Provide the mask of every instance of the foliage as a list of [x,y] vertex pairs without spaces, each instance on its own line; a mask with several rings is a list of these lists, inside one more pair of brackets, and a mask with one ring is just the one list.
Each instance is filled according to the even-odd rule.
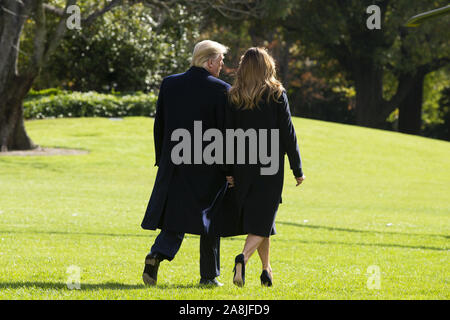
[[434,121],[429,121],[424,124],[424,135],[435,138],[450,141],[450,87],[446,87],[436,95],[440,98],[437,102],[437,106],[432,108],[434,116]]
[[[172,1],[167,19],[163,19],[151,8],[137,5],[118,8],[100,17],[96,23],[79,31],[69,31],[62,44],[42,72],[35,88],[59,87],[72,90],[108,92],[112,90],[156,92],[163,77],[169,74],[181,72],[187,69],[192,48],[197,41],[208,38],[224,43],[230,48],[221,78],[231,83],[241,55],[248,47],[258,45],[266,46],[276,59],[279,76],[288,90],[293,114],[313,118],[355,124],[355,95],[347,96],[344,91],[355,91],[355,70],[363,70],[366,65],[376,65],[382,68],[382,92],[380,104],[392,101],[399,89],[399,75],[412,74],[420,67],[428,66],[431,71],[436,70],[434,62],[449,56],[449,45],[443,31],[449,20],[447,16],[411,29],[402,28],[406,19],[419,12],[432,9],[446,4],[443,0],[431,2],[416,1],[355,0],[331,3],[324,0],[310,1],[262,0],[265,13],[262,19],[251,15],[226,16],[211,6],[206,6],[202,13],[186,9],[187,2]],[[440,79],[430,74],[425,81],[422,126],[424,135],[432,131],[428,129],[444,122],[438,102],[443,85]],[[368,16],[365,9],[372,4],[380,5],[382,15],[381,30],[368,30],[365,23]],[[27,32],[21,48],[26,54],[28,45],[32,44],[33,33]],[[398,104],[390,103],[391,113],[388,122],[394,121],[398,115]],[[94,5],[93,0],[82,0],[82,11]],[[20,59],[27,59],[24,53]]]
[[424,93],[423,112],[422,116],[423,122],[423,126],[426,127],[427,125],[443,123],[442,112],[445,111],[441,109],[440,100],[442,99],[444,92],[446,88],[450,87],[450,67],[445,68],[431,73],[427,75],[424,84]]
[[139,4],[131,6],[123,6],[119,9],[113,10],[98,18],[96,23],[78,30],[70,30],[65,37],[56,53],[52,56],[34,87],[45,88],[51,86],[60,86],[67,89],[79,91],[86,91],[93,90],[101,92],[108,92],[112,90],[125,91],[148,91],[158,89],[162,78],[170,74],[184,71],[189,65],[189,60],[193,46],[193,39],[198,36],[197,27],[199,17],[188,12],[180,5],[175,5],[171,10],[171,16],[159,22],[152,9]]
[[[286,18],[278,22],[286,28],[289,37],[300,40],[307,47],[313,59],[325,65],[331,60],[338,61],[341,68],[340,72],[345,76],[350,85],[354,85],[357,92],[366,100],[376,85],[381,84],[383,94],[379,95],[377,88],[370,101],[376,101],[375,107],[380,106],[382,118],[393,110],[407,93],[406,86],[400,86],[398,80],[401,76],[405,83],[418,71],[427,73],[438,69],[443,66],[450,55],[450,49],[448,38],[442,30],[448,29],[449,17],[442,17],[413,29],[407,29],[403,27],[404,22],[413,15],[425,10],[429,10],[445,5],[446,1],[435,1],[431,2],[417,1],[391,1],[353,0],[344,2],[319,0],[315,1],[293,1],[294,8]],[[366,8],[373,3],[381,7],[381,30],[369,30],[366,26],[366,20],[369,16],[366,12]],[[364,109],[365,104],[360,104],[357,108]],[[374,82],[368,85],[369,80]]]
[[275,7],[268,0],[266,4],[272,11],[270,16],[263,23],[257,19],[248,19],[231,24],[227,24],[223,16],[209,16],[205,18],[208,22],[207,27],[201,30],[201,37],[214,39],[229,46],[230,50],[225,57],[225,66],[221,78],[231,83],[234,81],[234,74],[238,66],[241,55],[251,46],[264,46],[275,59],[277,64],[277,76],[282,82],[288,92],[292,115],[337,122],[348,123],[355,123],[355,118],[353,104],[353,99],[343,92],[347,90],[352,90],[344,78],[337,64],[328,62],[323,64],[311,59],[311,53],[317,57],[319,52],[308,51],[308,47],[280,27],[280,19],[290,12],[290,5]]
[[57,89],[45,89],[47,90],[37,91],[32,90],[24,102],[24,118],[29,119],[55,118],[68,117],[113,117],[136,116],[152,116],[155,112],[157,96],[153,93],[145,94],[141,92],[131,93],[124,93],[116,92],[109,94],[105,94],[94,92],[73,92]]

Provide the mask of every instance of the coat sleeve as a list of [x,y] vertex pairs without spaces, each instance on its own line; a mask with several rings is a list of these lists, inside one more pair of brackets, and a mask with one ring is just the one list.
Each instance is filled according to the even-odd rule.
[[226,128],[232,128],[233,125],[232,120],[232,116],[230,107],[228,101],[228,90],[230,89],[230,85],[225,88],[224,94],[221,98],[218,108],[217,113],[217,117],[216,115],[218,127],[222,133],[223,138],[223,163],[220,167],[222,173],[226,176],[232,176],[232,164],[226,165]]
[[[224,158],[224,163],[222,167],[222,170],[225,176],[233,176],[233,162],[232,164],[228,164],[226,163],[227,157],[227,148],[226,129],[235,129],[234,126],[235,126],[234,119],[234,110],[232,106],[228,102],[225,106],[224,111],[225,111],[224,116],[224,126],[223,130],[224,142],[224,150],[223,154]],[[234,155],[236,154],[236,150],[234,150]]]
[[156,111],[154,122],[153,134],[154,134],[155,159],[155,166],[159,166],[159,164],[161,157],[162,147],[164,135],[164,111],[163,92],[164,80],[163,80],[160,88],[157,102]]
[[278,110],[278,124],[280,132],[280,141],[285,147],[288,158],[290,163],[290,167],[295,177],[302,177],[303,175],[301,158],[297,141],[296,134],[291,118],[289,104],[286,92],[284,91],[282,95],[282,103],[277,110]]

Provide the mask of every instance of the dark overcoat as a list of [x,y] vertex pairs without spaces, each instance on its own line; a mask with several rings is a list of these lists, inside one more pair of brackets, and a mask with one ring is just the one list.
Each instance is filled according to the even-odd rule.
[[[202,131],[212,128],[223,129],[225,108],[227,101],[227,92],[230,85],[211,75],[206,69],[193,66],[187,72],[166,77],[162,82],[159,94],[154,124],[154,138],[156,162],[158,169],[152,193],[141,225],[143,229],[153,230],[158,229],[195,234],[205,234],[205,226],[208,222],[205,216],[205,210],[210,207],[222,186],[227,182],[219,164],[208,165],[204,164],[174,164],[171,158],[171,150],[179,141],[171,141],[171,134],[176,129],[185,129],[189,131],[191,138],[191,147],[192,163],[194,162],[194,121],[202,121]],[[208,144],[203,141],[203,146]]]
[[[250,110],[246,109],[238,109],[234,106],[227,106],[226,127],[236,129],[242,128],[245,132],[249,129],[267,129],[267,133],[272,129],[278,129],[279,137],[278,141],[279,149],[278,156],[279,169],[274,175],[261,175],[261,167],[265,166],[259,161],[255,164],[249,164],[248,153],[247,149],[245,164],[236,164],[237,160],[233,166],[229,166],[227,175],[233,175],[236,187],[224,189],[211,209],[209,214],[213,217],[209,231],[220,236],[235,236],[249,233],[267,237],[276,233],[275,226],[275,219],[278,207],[281,201],[284,173],[284,164],[285,154],[287,154],[292,172],[295,177],[303,176],[301,159],[295,131],[291,118],[287,94],[284,92],[278,101],[272,100],[268,104],[264,96],[256,108]],[[268,137],[266,146],[267,150],[271,150],[271,141]],[[261,146],[261,136],[258,136],[258,145]],[[294,178],[291,183],[295,183]]]

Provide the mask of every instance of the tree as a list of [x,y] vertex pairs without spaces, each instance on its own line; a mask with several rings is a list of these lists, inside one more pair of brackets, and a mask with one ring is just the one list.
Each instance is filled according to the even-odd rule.
[[[68,8],[81,2],[89,5],[82,13],[81,26],[87,26],[94,23],[96,19],[114,8],[126,3],[131,5],[141,3],[155,9],[155,20],[162,21],[171,13],[171,6],[177,3],[184,5],[189,9],[204,12],[211,10],[219,11],[223,15],[234,17],[247,16],[251,15],[258,16],[264,8],[262,0],[252,0],[248,1],[238,0],[216,0],[212,1],[200,0],[128,0],[115,0],[103,1],[103,6],[92,6],[92,2],[87,1],[66,0],[63,7],[61,6],[62,0],[47,1],[41,0],[1,0],[0,23],[0,151],[6,151],[10,149],[25,150],[35,148],[34,144],[27,134],[24,126],[22,101],[32,86],[41,69],[48,61],[50,56],[57,48],[67,31],[66,23],[69,16]],[[27,23],[32,24],[34,37],[31,52],[25,53],[24,66],[18,55],[23,53],[20,48],[22,32]],[[54,24],[50,23],[54,20],[49,17],[56,17]]]
[[[422,110],[423,100],[424,82],[426,75],[441,68],[450,63],[450,58],[446,57],[435,58],[428,61],[417,64],[414,69],[402,68],[393,68],[395,74],[397,74],[399,85],[405,83],[409,84],[408,94],[400,101],[399,101],[397,106],[392,106],[392,108],[398,107],[399,112],[399,118],[398,129],[400,132],[412,134],[420,134],[422,125]],[[411,53],[414,49],[411,50],[405,49],[402,43],[402,59],[405,64],[413,64],[413,58]],[[427,41],[425,45],[429,44],[432,41]],[[426,38],[430,39],[431,35]]]
[[[45,63],[57,47],[67,30],[66,25],[66,19],[70,16],[67,12],[68,7],[76,4],[76,0],[67,0],[64,9],[55,7],[41,0],[3,0],[1,4],[0,21],[0,141],[1,151],[12,149],[25,150],[35,148],[34,144],[27,134],[24,127],[22,102]],[[19,70],[19,59],[21,36],[25,23],[33,21],[34,28],[33,50],[25,66]],[[87,25],[91,23],[99,16],[119,5],[121,1],[110,1],[104,8],[91,11],[82,22]],[[59,16],[57,24],[51,27],[47,25],[47,12]]]
[[[122,92],[135,91],[149,92],[158,90],[163,77],[172,74],[182,72],[189,67],[189,61],[195,41],[199,35],[199,25],[202,18],[195,13],[188,12],[179,4],[172,5],[171,14],[162,23],[154,21],[155,11],[141,4],[130,6],[125,4],[118,10],[113,10],[98,18],[95,23],[76,32],[67,33],[58,48],[51,57],[34,83],[33,88],[38,90],[47,88],[58,87],[68,90],[105,92],[118,91]],[[22,46],[26,45],[30,46],[26,28],[23,33],[25,37]]]
[[449,108],[450,96],[450,64],[449,66],[427,75],[424,82],[424,101],[422,109],[422,134],[427,137],[449,140],[450,124],[450,112]]
[[[448,40],[446,36],[442,37],[441,30],[446,29],[445,24],[438,20],[434,20],[423,24],[419,29],[412,29],[400,28],[400,63],[395,66],[388,64],[389,69],[396,73],[399,80],[405,79],[411,83],[410,93],[397,105],[399,112],[399,120],[398,129],[400,132],[412,134],[420,134],[422,125],[422,111],[424,88],[424,82],[426,75],[443,67],[450,63],[449,48]],[[433,10],[427,14],[435,13],[431,17],[439,17],[444,11],[448,12],[448,7]],[[423,19],[428,16],[422,15]]]
[[[331,59],[337,60],[354,85],[356,93],[356,121],[358,125],[376,128],[386,128],[386,119],[395,108],[408,105],[407,111],[403,111],[402,119],[408,118],[421,102],[420,86],[426,73],[441,67],[447,63],[450,47],[443,33],[430,31],[433,28],[426,28],[415,33],[405,31],[403,25],[412,12],[417,12],[428,5],[422,1],[354,0],[334,1],[297,1],[294,9],[282,23],[288,31],[295,34],[307,45],[314,46],[324,53],[321,62]],[[381,29],[369,29],[365,23],[369,16],[366,9],[375,3],[380,9]],[[386,72],[392,72],[397,78],[397,87],[389,99],[383,97],[384,79]],[[443,1],[435,1],[430,5],[435,6],[442,5]],[[409,126],[406,121],[402,121],[402,128]],[[422,39],[428,39],[425,46]],[[440,29],[445,30],[444,24]],[[412,99],[416,105],[411,104]]]

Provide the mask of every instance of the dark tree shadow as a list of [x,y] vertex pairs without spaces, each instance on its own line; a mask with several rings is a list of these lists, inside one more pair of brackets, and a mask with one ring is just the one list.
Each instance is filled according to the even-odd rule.
[[[70,290],[65,282],[52,282],[30,281],[21,282],[17,281],[15,282],[0,282],[0,289],[9,289],[32,288],[47,289]],[[141,289],[145,288],[144,284],[140,285],[134,284],[126,284],[114,282],[107,282],[103,283],[81,283],[81,290],[96,290],[101,289],[122,290],[126,290]]]
[[[444,247],[440,247],[409,245],[400,244],[392,243],[381,243],[377,242],[371,243],[351,242],[329,241],[316,241],[314,240],[310,241],[298,239],[295,240],[289,239],[289,241],[294,241],[309,244],[307,243],[312,243],[328,245],[338,244],[341,245],[358,246],[381,247],[388,247],[410,249],[432,250],[439,251],[448,251],[449,249]],[[363,233],[386,234],[400,235],[413,236],[427,236],[449,238],[449,235],[419,234],[407,233],[383,231],[362,230],[342,228],[324,226],[310,225],[301,224],[289,222],[277,222],[278,224],[287,225],[304,228],[320,229],[324,229],[330,231],[337,231],[350,232]]]
[[[410,245],[391,243],[384,243],[374,242],[372,243],[328,241],[320,241],[297,239],[281,239],[275,238],[274,241],[294,241],[302,243],[313,243],[327,245],[331,245],[335,244],[352,246],[389,247],[408,249],[416,249],[442,251],[448,251],[449,249],[445,247],[438,247],[415,245]],[[302,228],[317,229],[321,230],[347,232],[371,234],[386,234],[404,236],[414,236],[421,237],[425,236],[432,237],[450,238],[450,235],[430,234],[425,234],[407,233],[388,231],[362,230],[327,226],[311,225],[288,222],[278,221],[277,224],[292,226]],[[85,232],[52,231],[40,231],[36,230],[28,231],[24,230],[18,231],[10,231],[0,231],[0,234],[16,234],[20,233],[27,234],[45,234],[68,235],[85,235],[96,236],[119,237],[135,237],[151,239],[156,237],[156,234],[125,234],[107,233]],[[238,237],[223,237],[222,240],[229,241],[240,241],[245,242],[244,237],[240,236]],[[199,238],[199,235],[186,235],[185,238]]]
[[448,251],[448,249],[446,248],[435,247],[425,246],[405,245],[401,244],[381,243],[359,243],[361,242],[353,243],[349,242],[329,241],[330,242],[324,241],[311,241],[299,240],[295,240],[295,241],[304,243],[308,244],[311,243],[328,245],[332,245],[339,244],[337,245],[357,246],[380,247],[392,248],[411,249],[431,250],[438,251]]
[[154,234],[128,234],[108,233],[86,232],[81,232],[59,231],[50,231],[28,230],[30,231],[24,230],[16,231],[15,229],[14,231],[8,230],[6,231],[0,230],[0,234],[39,234],[62,235],[80,235],[97,236],[120,237],[138,237],[153,238],[157,236]]
[[286,225],[304,228],[317,229],[323,229],[329,231],[340,231],[345,232],[362,233],[385,234],[399,235],[412,236],[418,236],[439,237],[449,239],[450,235],[434,234],[424,234],[412,233],[408,233],[389,231],[362,230],[346,228],[335,227],[325,226],[316,225],[302,224],[291,222],[276,221],[277,224]]
[[143,284],[125,284],[116,282],[94,283],[80,283],[80,289],[69,289],[66,283],[62,282],[53,282],[31,281],[20,282],[19,280],[14,282],[0,282],[0,289],[14,289],[29,288],[50,289],[74,291],[95,291],[100,289],[103,290],[128,290],[143,289],[154,290],[177,289],[190,289],[194,288],[205,289],[210,289],[215,287],[207,286],[202,286],[198,284],[164,284],[153,286],[147,286]]

